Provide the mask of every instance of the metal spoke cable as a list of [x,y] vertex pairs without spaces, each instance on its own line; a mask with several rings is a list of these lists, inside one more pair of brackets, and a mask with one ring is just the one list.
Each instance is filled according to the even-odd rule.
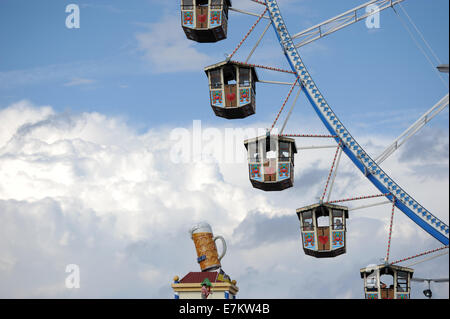
[[392,195],[391,193],[387,193],[385,194],[381,194],[373,195],[358,197],[344,199],[338,200],[336,200],[325,202],[326,204],[330,204],[343,202],[359,200],[375,198],[380,197],[386,197]]
[[293,84],[288,94],[288,95],[285,100],[276,117],[270,129],[268,130],[269,132],[272,131],[278,120],[282,112],[290,97],[300,77],[301,76],[297,76],[297,78],[295,82]]
[[[260,15],[256,13],[251,12],[240,9],[234,8],[235,7],[230,7],[229,10],[232,11],[248,15],[259,17]],[[267,16],[263,16],[263,18],[268,19],[270,20],[271,19]]]
[[338,168],[339,166],[340,160],[342,153],[342,148],[343,147],[339,148],[339,152],[337,161],[336,166],[334,170],[332,179],[331,180],[330,188],[328,192],[327,201],[329,201],[331,196],[332,191],[336,177]]
[[292,105],[284,122],[280,131],[280,134],[283,134],[285,128],[295,106],[302,90],[302,86],[301,86],[297,93],[297,94]]
[[[279,136],[289,137],[306,138],[336,138],[339,136],[333,135],[326,135],[308,134],[279,134]],[[321,149],[326,149],[331,148],[335,149],[337,145],[323,145],[317,146],[311,145],[313,146],[307,146],[297,147],[298,150],[302,150]]]
[[377,203],[366,205],[356,207],[352,208],[349,208],[349,211],[353,211],[367,208],[378,206],[389,204],[392,202],[390,201],[382,201],[384,202]]
[[298,150],[304,150],[317,149],[321,149],[336,148],[336,145],[317,146],[311,145],[313,146],[297,147]]
[[[289,85],[289,86],[293,84],[291,82],[287,82],[275,81],[263,80],[259,79],[258,82],[261,83],[271,84],[284,85]],[[298,84],[296,84],[296,86],[301,86]]]
[[275,71],[283,73],[295,74],[295,72],[278,68],[261,65],[255,64],[246,63],[237,61],[230,60],[230,62],[231,62],[243,65],[257,68],[261,68],[273,71]]
[[335,164],[337,157],[338,154],[342,144],[340,140],[339,143],[336,149],[336,151],[331,168],[327,179],[326,185],[323,192],[321,199],[321,201],[322,203],[324,198],[326,194],[326,193],[329,183],[331,175],[332,175]]
[[257,20],[250,29],[238,45],[235,49],[232,54],[227,57],[228,62],[234,55],[242,45],[255,28],[256,26],[261,20],[264,16],[265,14],[268,10],[267,6],[266,8],[262,14],[261,14]]
[[403,19],[395,9],[396,8],[392,7],[394,11],[399,19],[401,23],[412,39],[418,48],[422,53],[428,61],[432,67],[434,71],[438,76],[443,83],[446,88],[449,89],[448,83],[445,81],[441,74],[437,69],[436,66],[431,60],[429,56],[425,51],[424,49],[417,40],[414,36],[412,32],[408,27]]
[[418,261],[411,264],[406,265],[406,267],[412,267],[416,265],[424,262],[429,261],[444,255],[446,255],[450,252],[446,251],[448,252],[441,253],[434,256],[433,256],[426,258],[423,259]]
[[392,233],[394,217],[395,209],[395,202],[396,200],[394,196],[392,203],[393,203],[392,207],[392,211],[391,216],[389,234],[388,241],[387,252],[385,260],[386,263],[390,262],[389,261],[390,250],[391,244]]
[[425,44],[428,48],[436,60],[438,64],[442,64],[441,61],[432,48],[426,40],[422,33],[418,28],[412,19],[408,14],[407,12],[401,4],[402,3],[398,3],[399,6],[406,16],[411,24],[415,29],[419,35],[422,39]]
[[[297,137],[314,138],[337,138],[337,136],[335,135],[326,135],[308,134],[284,134],[280,133],[279,136],[290,137]],[[334,148],[337,146],[333,145]]]
[[256,0],[249,0],[251,1],[262,5],[266,6],[266,3],[262,1]]
[[413,259],[418,257],[430,254],[444,249],[448,249],[449,246],[447,245],[433,250],[430,250],[416,255],[398,260],[394,262],[390,263],[391,265],[398,264],[398,263]]

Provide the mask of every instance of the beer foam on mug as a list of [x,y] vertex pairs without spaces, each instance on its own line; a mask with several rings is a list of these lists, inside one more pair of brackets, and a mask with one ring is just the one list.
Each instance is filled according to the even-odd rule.
[[194,232],[199,233],[212,233],[212,229],[210,225],[206,222],[201,222],[191,228],[190,232],[191,238]]

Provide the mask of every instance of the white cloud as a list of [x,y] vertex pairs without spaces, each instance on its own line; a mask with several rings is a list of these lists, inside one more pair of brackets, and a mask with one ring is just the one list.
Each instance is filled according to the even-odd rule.
[[18,102],[11,105],[10,107],[0,110],[0,117],[2,121],[2,125],[0,127],[0,147],[6,144],[12,136],[12,132],[16,132],[22,125],[26,124],[30,125],[40,121],[46,118],[54,113],[51,107],[46,106],[44,107],[34,108],[30,102],[26,100],[23,100]]
[[166,16],[160,22],[148,24],[148,32],[137,33],[135,36],[138,42],[138,47],[143,53],[145,59],[150,63],[153,68],[152,70],[157,73],[165,73],[187,71],[197,71],[208,65],[217,62],[213,58],[201,52],[195,48],[195,43],[187,39],[181,27],[174,27],[180,25],[179,17],[171,16]]
[[[301,247],[295,209],[313,203],[322,191],[335,150],[304,151],[297,155],[295,187],[280,193],[267,193],[251,188],[246,164],[227,164],[223,162],[176,164],[170,160],[172,143],[168,128],[155,128],[140,136],[122,120],[95,113],[61,114],[48,107],[37,107],[24,100],[0,111],[0,118],[8,119],[0,130],[0,297],[28,297],[94,298],[103,297],[172,298],[170,283],[174,275],[182,276],[190,271],[198,271],[194,246],[188,234],[189,228],[199,221],[210,221],[215,234],[225,236],[229,249],[223,261],[224,270],[237,280],[240,288],[239,298],[361,298],[362,284],[359,278],[359,269],[385,256],[390,209],[389,205],[356,212],[349,217],[348,254],[329,260],[319,260],[304,255]],[[422,183],[423,175],[404,170],[400,155],[389,160],[388,168],[433,212],[448,223],[448,159],[440,159],[447,170],[445,177],[427,176],[427,183]],[[396,213],[391,258],[396,259],[440,246],[426,234],[401,213]],[[338,198],[376,193],[373,187],[350,165],[346,165],[343,157],[333,197]],[[431,275],[448,276],[448,259],[442,258],[417,267],[416,274],[421,277]],[[68,290],[63,286],[66,278],[65,267],[69,264],[80,265],[81,289]],[[372,149],[379,149],[388,140],[363,138],[362,142],[372,141]],[[436,297],[448,298],[448,288],[436,290]],[[309,131],[312,125],[301,125],[304,130]],[[415,297],[421,297],[419,287]]]

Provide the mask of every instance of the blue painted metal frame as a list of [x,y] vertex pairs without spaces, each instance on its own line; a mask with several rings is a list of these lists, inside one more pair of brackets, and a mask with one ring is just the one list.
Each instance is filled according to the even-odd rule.
[[299,78],[305,89],[303,91],[321,120],[330,133],[337,136],[336,142],[342,141],[343,151],[355,165],[373,184],[382,194],[391,194],[385,197],[392,201],[396,198],[395,205],[400,210],[419,226],[443,244],[448,246],[449,242],[448,234],[450,227],[433,215],[410,196],[385,173],[378,164],[377,165],[350,134],[339,120],[318,89],[308,72],[293,42],[282,17],[276,0],[265,0],[269,12],[273,27],[287,59],[292,69]]

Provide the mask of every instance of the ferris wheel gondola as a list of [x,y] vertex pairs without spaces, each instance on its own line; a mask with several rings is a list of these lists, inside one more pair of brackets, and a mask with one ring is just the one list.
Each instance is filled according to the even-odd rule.
[[266,191],[280,191],[293,186],[294,180],[294,156],[297,152],[297,148],[294,139],[280,136],[270,135],[250,139],[243,142],[248,152],[249,177],[253,187]]
[[[324,203],[320,203],[297,209],[297,214],[300,221],[303,246],[305,254],[319,258],[323,258],[336,257],[346,253],[346,219],[348,219],[348,207],[335,205]],[[319,222],[319,218],[322,218],[323,224]]]
[[[414,272],[414,269],[399,266],[382,264],[383,265],[370,265],[360,270],[361,279],[364,279],[364,290],[366,299],[410,299],[411,287],[410,283]],[[387,285],[383,280],[382,276],[390,277],[391,284]]]
[[228,11],[232,4],[230,0],[181,0],[181,21],[183,29],[188,39],[202,43],[208,43],[215,42],[226,39],[228,26]]
[[207,67],[204,69],[208,77],[210,94],[211,106],[216,115],[228,119],[241,119],[249,116],[255,113],[256,107],[256,82],[258,82],[258,76],[255,68],[242,63],[230,61],[225,61]]

